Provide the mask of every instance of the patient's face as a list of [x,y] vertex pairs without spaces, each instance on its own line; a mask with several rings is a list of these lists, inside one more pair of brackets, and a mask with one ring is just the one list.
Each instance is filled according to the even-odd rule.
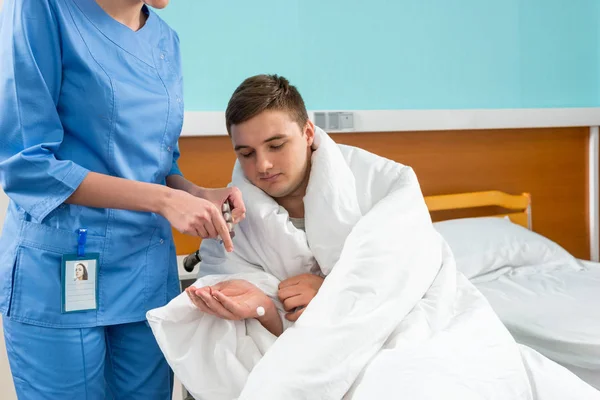
[[302,129],[285,111],[266,111],[243,123],[231,126],[231,137],[236,154],[245,175],[252,183],[274,198],[281,198],[286,196],[295,195],[303,196],[308,179],[310,161],[311,147],[314,136],[314,126],[310,120]]

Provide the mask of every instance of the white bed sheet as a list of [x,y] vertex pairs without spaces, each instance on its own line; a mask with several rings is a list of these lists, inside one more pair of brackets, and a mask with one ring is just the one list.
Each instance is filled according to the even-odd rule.
[[600,389],[600,263],[582,262],[582,269],[576,270],[569,266],[553,268],[549,270],[533,267],[518,268],[489,281],[475,279],[474,284],[484,295],[517,341],[534,349],[549,358],[566,367],[593,386]]

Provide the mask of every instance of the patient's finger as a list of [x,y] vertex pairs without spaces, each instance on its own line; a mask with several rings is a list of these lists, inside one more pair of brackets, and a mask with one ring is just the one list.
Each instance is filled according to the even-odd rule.
[[224,307],[209,294],[203,292],[200,294],[200,298],[211,311],[215,316],[225,319],[235,319]]
[[306,308],[304,306],[296,311],[291,313],[287,313],[285,316],[286,319],[290,321],[297,321],[297,320],[302,314]]
[[280,288],[278,289],[283,289],[287,287],[297,285],[301,280],[297,277],[291,277],[293,278],[289,278],[281,282],[280,283],[278,287]]
[[279,290],[278,293],[278,297],[282,302],[287,299],[291,297],[299,295],[302,293],[299,289],[299,285],[295,285],[293,286],[289,286]]
[[201,297],[209,308],[219,316],[222,318],[232,320],[237,320],[238,318],[230,312],[218,301],[210,295],[202,291]]
[[213,290],[213,294],[217,299],[230,313],[234,315],[239,319],[243,319],[246,310],[237,303],[229,298],[229,297],[220,292],[216,290]]
[[221,317],[211,309],[203,298],[203,294],[210,296],[210,288],[205,286],[206,287],[199,288],[191,287],[191,293],[193,297],[196,301],[197,306],[202,309],[214,316]]
[[187,288],[186,292],[188,296],[194,305],[203,312],[216,316],[216,314],[209,309],[204,301],[198,296],[194,293],[193,289],[192,289]]
[[210,287],[206,286],[200,288],[194,287],[191,288],[193,294],[194,294],[199,297],[201,297],[202,293],[206,293],[206,294],[210,295]]
[[305,306],[307,305],[307,302],[304,296],[300,295],[296,295],[287,299],[283,302],[284,309],[287,311],[290,311],[296,308],[296,307]]
[[200,297],[195,294],[195,288],[193,287],[188,287],[185,291],[188,296],[194,305],[198,308],[205,312],[209,311],[206,306],[205,304]]

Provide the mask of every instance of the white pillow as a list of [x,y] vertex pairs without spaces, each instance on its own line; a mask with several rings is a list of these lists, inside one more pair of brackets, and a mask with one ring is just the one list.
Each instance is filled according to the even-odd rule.
[[457,268],[469,279],[493,272],[504,267],[512,267],[535,266],[544,264],[563,265],[578,268],[580,263],[561,246],[547,238],[511,222],[508,218],[486,217],[466,218],[433,223],[435,228],[439,232],[449,245],[456,259]]

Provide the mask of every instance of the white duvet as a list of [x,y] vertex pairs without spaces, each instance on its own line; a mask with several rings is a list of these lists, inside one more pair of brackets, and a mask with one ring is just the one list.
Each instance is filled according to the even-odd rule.
[[488,300],[502,321],[518,342],[533,348],[572,371],[596,388],[600,388],[600,310],[598,306],[600,302],[600,263],[585,262],[578,270],[570,266],[549,268],[545,266],[516,268],[507,272],[493,280],[487,280],[475,285]]
[[255,320],[231,321],[204,314],[193,306],[184,292],[164,307],[149,311],[147,317],[159,345],[177,377],[196,399],[216,400],[351,399],[540,399],[544,400],[599,399],[600,394],[565,369],[525,347],[516,344],[483,297],[457,270],[449,248],[433,227],[416,176],[410,168],[357,149],[336,144],[322,131],[317,129],[310,180],[305,199],[306,233],[295,228],[275,201],[247,181],[236,163],[231,182],[242,190],[247,208],[247,218],[236,228],[235,252],[228,255],[216,241],[204,240],[202,246],[201,278],[193,285],[200,287],[236,277],[249,280],[270,295],[284,314],[275,294],[280,280],[304,273],[321,273],[327,276],[320,290],[295,325],[288,324],[283,334],[277,339]]

